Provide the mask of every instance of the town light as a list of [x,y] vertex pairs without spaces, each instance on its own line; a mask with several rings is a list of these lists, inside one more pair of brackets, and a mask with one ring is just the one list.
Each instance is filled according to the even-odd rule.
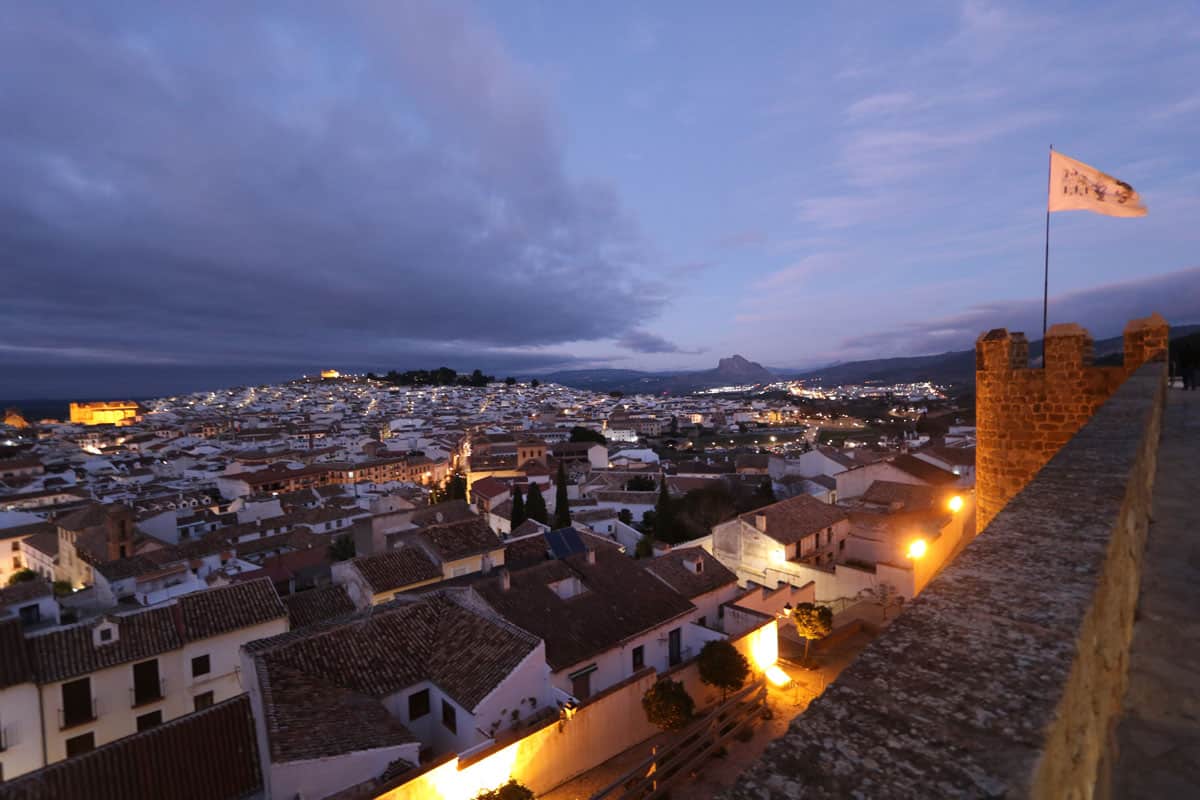
[[927,542],[923,539],[916,539],[910,543],[909,548],[907,553],[907,557],[915,560],[924,557],[927,551]]
[[776,664],[768,667],[765,671],[765,675],[772,684],[778,687],[782,687],[790,683],[791,679],[789,675],[785,672]]
[[950,510],[956,513],[962,510],[964,503],[963,498],[958,495],[954,495],[949,501],[948,505]]

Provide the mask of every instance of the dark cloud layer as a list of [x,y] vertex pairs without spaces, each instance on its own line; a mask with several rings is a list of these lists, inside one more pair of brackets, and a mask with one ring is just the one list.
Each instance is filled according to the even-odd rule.
[[[0,363],[291,364],[319,362],[407,366],[401,359],[475,354],[494,365],[518,365],[521,350],[625,334],[645,342],[635,323],[659,311],[660,294],[637,278],[644,250],[638,231],[606,187],[575,183],[566,176],[551,110],[539,87],[484,26],[460,10],[435,1],[336,5],[205,3],[190,7],[145,1],[116,4],[30,3],[8,9],[0,29],[0,272]],[[627,325],[591,309],[595,296],[620,308]],[[527,359],[536,366],[571,360],[539,350]]]
[[[1111,284],[1050,298],[1049,323],[1076,322],[1085,327],[1097,338],[1119,335],[1128,321],[1157,311],[1173,324],[1200,322],[1200,268],[1192,268],[1146,278]],[[929,354],[970,348],[979,334],[998,327],[1024,331],[1031,340],[1041,339],[1042,301],[1035,299],[977,305],[958,315],[918,321],[895,328],[849,338],[841,343],[845,358],[867,358],[898,354]]]

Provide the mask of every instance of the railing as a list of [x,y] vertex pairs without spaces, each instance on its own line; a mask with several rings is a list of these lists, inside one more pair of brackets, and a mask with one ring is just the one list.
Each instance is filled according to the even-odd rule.
[[766,702],[767,690],[765,682],[760,680],[740,690],[703,718],[684,731],[677,740],[662,748],[655,747],[649,756],[615,781],[592,795],[589,800],[655,800],[666,796],[672,787],[690,779],[690,774],[731,738],[750,729],[761,716]]
[[60,731],[73,727],[95,721],[98,717],[97,702],[95,698],[92,698],[87,709],[80,709],[76,708],[68,709],[58,708],[58,715]]
[[131,707],[134,708],[156,702],[160,701],[166,697],[166,682],[164,678],[160,678],[157,683],[157,686],[152,688],[153,694],[149,694],[142,691],[136,686],[129,689]]

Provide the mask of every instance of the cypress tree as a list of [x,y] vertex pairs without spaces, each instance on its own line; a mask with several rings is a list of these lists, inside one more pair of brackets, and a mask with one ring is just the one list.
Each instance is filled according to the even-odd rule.
[[525,514],[527,519],[531,519],[544,524],[548,524],[548,511],[539,487],[537,483],[531,483],[528,490],[525,505]]
[[567,481],[564,464],[560,459],[556,479],[556,506],[554,528],[565,528],[571,526],[569,504],[567,490]]
[[514,530],[526,519],[526,512],[524,499],[519,486],[514,485],[512,498],[511,525],[511,529]]
[[670,543],[674,542],[673,533],[674,526],[672,501],[669,495],[666,477],[664,474],[660,483],[660,491],[655,510],[655,538]]

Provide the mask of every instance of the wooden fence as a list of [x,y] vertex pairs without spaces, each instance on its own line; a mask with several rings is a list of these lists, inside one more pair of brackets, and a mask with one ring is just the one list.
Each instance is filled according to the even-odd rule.
[[745,731],[750,731],[761,718],[766,704],[767,690],[765,682],[760,680],[740,690],[704,717],[685,729],[675,741],[663,747],[655,747],[648,757],[608,786],[592,795],[590,800],[653,800],[664,796],[672,787],[690,779],[692,773],[703,764],[730,739]]

